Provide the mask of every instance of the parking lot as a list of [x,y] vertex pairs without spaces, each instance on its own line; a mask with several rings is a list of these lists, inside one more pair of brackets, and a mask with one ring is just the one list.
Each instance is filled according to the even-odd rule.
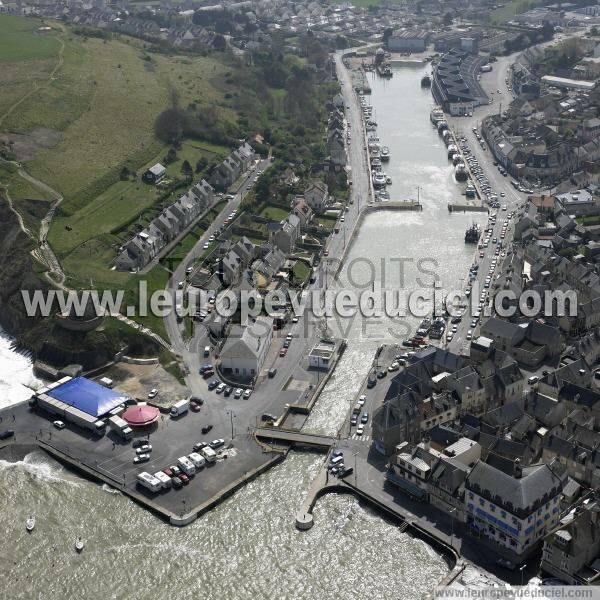
[[[223,436],[225,443],[218,451],[220,455],[215,463],[200,469],[183,489],[169,489],[156,494],[137,484],[137,475],[144,471],[151,474],[177,464],[178,459],[193,452],[194,444],[200,441],[208,442],[219,436],[213,431],[203,435],[201,429],[207,422],[202,410],[197,413],[190,411],[178,418],[173,419],[165,415],[147,431],[137,432],[132,440],[125,441],[113,430],[100,437],[68,423],[64,429],[58,429],[52,425],[52,416],[40,411],[31,411],[26,402],[1,412],[4,421],[13,423],[11,414],[15,414],[13,428],[15,432],[14,441],[20,444],[38,444],[60,458],[66,457],[74,467],[87,469],[114,487],[139,498],[147,499],[152,508],[165,514],[186,514],[205,504],[239,480],[277,457],[276,453],[267,452],[257,444],[247,430]],[[136,451],[133,445],[136,440],[144,440],[152,445],[149,461],[134,465]]]

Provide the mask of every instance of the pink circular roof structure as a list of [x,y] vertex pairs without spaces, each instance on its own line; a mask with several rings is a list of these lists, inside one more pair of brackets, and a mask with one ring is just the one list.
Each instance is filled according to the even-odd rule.
[[122,418],[132,427],[144,427],[149,425],[158,420],[160,414],[158,408],[147,405],[137,405],[129,407],[122,415]]

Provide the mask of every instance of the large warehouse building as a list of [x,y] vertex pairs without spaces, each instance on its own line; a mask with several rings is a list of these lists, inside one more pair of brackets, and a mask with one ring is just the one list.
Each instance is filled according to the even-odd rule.
[[43,410],[89,430],[96,431],[103,429],[104,424],[100,419],[123,406],[131,399],[128,395],[105,387],[85,377],[66,377],[39,390],[33,398],[33,402]]
[[475,106],[487,103],[487,96],[476,78],[485,59],[454,48],[442,56],[439,63],[434,69],[432,87],[433,96],[446,112],[452,115],[461,115],[472,112]]
[[424,31],[406,30],[400,30],[393,33],[388,40],[388,49],[393,52],[424,52],[429,38],[429,33]]

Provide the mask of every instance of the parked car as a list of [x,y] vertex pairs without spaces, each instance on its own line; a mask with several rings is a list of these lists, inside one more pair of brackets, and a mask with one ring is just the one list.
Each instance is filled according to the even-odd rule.
[[4,440],[9,439],[9,438],[14,436],[14,430],[5,430],[0,433],[0,440]]
[[176,476],[172,478],[172,487],[176,489],[180,489],[183,487],[183,483],[179,476]]
[[208,389],[210,390],[214,390],[216,388],[220,385],[220,382],[218,380],[214,379],[215,380],[210,381],[208,385]]
[[361,417],[361,424],[366,424],[368,421],[369,415],[366,411]]
[[197,452],[208,445],[208,443],[206,442],[196,442],[198,443],[194,444],[193,449],[196,453]]
[[60,429],[64,429],[66,426],[64,422],[60,420],[54,420],[53,423],[54,427],[60,430]]
[[226,386],[224,392],[223,390],[223,395],[227,397],[228,397],[232,394],[233,390],[234,389],[230,386]]
[[249,399],[252,393],[252,390],[250,389],[246,389],[243,394],[243,398],[246,400]]
[[226,387],[227,387],[226,384],[222,383],[221,383],[217,386],[216,391],[216,393],[219,394],[223,393]]
[[210,442],[209,446],[214,449],[218,448],[224,445],[225,444],[225,440],[221,438],[217,439],[216,439]]
[[243,394],[243,389],[239,388],[236,388],[234,394],[234,398],[237,399],[241,398]]
[[136,448],[136,455],[140,455],[151,452],[152,450],[152,445],[150,444],[146,443]]
[[210,432],[212,430],[213,426],[211,425],[204,425],[201,430],[202,434],[206,434]]
[[144,454],[140,454],[135,457],[133,461],[135,465],[136,464],[146,462],[150,460],[150,454],[146,453]]
[[268,372],[268,377],[270,378],[274,378],[277,372],[277,369],[275,368],[270,368]]
[[148,394],[148,399],[152,399],[156,397],[158,394],[158,389],[154,388],[153,390],[152,388]]

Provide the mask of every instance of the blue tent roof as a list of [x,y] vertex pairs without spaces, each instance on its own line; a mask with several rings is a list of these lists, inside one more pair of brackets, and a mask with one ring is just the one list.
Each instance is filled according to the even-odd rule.
[[91,380],[81,377],[77,377],[49,391],[48,395],[93,416],[99,417],[107,413],[128,399],[127,395],[107,388]]

